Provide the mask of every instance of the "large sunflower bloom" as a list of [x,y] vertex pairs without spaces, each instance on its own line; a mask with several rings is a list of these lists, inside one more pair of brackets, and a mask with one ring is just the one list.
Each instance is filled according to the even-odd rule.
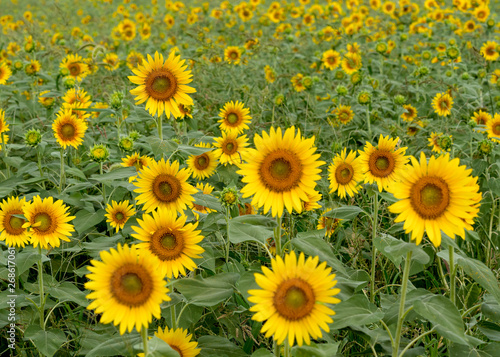
[[60,200],[54,201],[51,196],[42,200],[40,196],[35,196],[32,202],[29,202],[24,205],[24,215],[28,221],[21,226],[24,228],[30,227],[29,231],[30,241],[34,247],[40,246],[44,249],[48,249],[50,244],[51,247],[60,247],[60,240],[70,241],[69,237],[74,230],[74,225],[67,223],[76,217],[70,215],[67,211],[68,207]]
[[358,189],[357,186],[359,182],[363,180],[363,175],[361,165],[358,159],[356,161],[356,151],[351,151],[347,156],[347,150],[345,147],[341,153],[336,155],[332,163],[329,168],[330,194],[338,190],[338,195],[342,198],[346,198],[346,192],[351,197],[358,193]]
[[56,119],[53,123],[52,127],[54,132],[54,135],[57,141],[64,149],[68,146],[72,146],[76,149],[83,141],[83,139],[88,126],[84,120],[78,119],[76,115],[73,115],[71,109],[64,109],[57,114]]
[[295,127],[288,128],[283,135],[280,127],[276,131],[272,126],[269,134],[263,132],[262,137],[256,134],[254,138],[256,149],[249,149],[245,158],[247,162],[241,165],[238,173],[244,176],[241,181],[247,184],[242,188],[243,198],[254,195],[252,199],[252,204],[258,207],[264,207],[264,214],[272,208],[272,216],[281,216],[285,207],[291,214],[293,210],[300,213],[303,208],[302,201],[309,201],[308,194],[312,196],[315,192],[316,181],[320,179],[321,169],[317,168],[325,163],[318,160],[320,155],[315,153],[314,138],[303,139],[299,130],[295,135]]
[[76,80],[76,81],[80,81],[87,76],[90,72],[88,66],[84,61],[82,57],[77,54],[68,54],[63,60],[60,65],[60,68],[64,68],[68,70],[69,76]]
[[362,171],[365,175],[365,182],[372,183],[376,182],[380,192],[385,189],[395,181],[397,177],[397,173],[403,169],[405,164],[408,162],[408,157],[404,155],[407,147],[396,149],[399,138],[393,139],[380,135],[377,147],[373,146],[371,143],[367,142],[364,151],[359,151],[360,155],[359,160],[361,164]]
[[[217,157],[212,149],[203,153],[199,155],[193,155],[188,158],[186,162],[194,177],[200,180],[207,178],[213,175],[218,164]],[[205,148],[209,148],[212,146],[209,144],[201,143],[194,146]]]
[[135,326],[139,333],[142,327],[147,328],[154,315],[159,320],[161,316],[160,304],[164,301],[170,301],[164,279],[148,253],[139,254],[135,246],[130,247],[126,245],[122,246],[119,244],[116,249],[100,252],[101,261],[91,260],[92,265],[86,268],[92,273],[85,275],[90,281],[85,284],[85,288],[93,291],[85,297],[95,300],[86,308],[102,314],[100,322],[106,324],[112,322],[116,325],[120,324],[120,334],[124,334],[127,329],[130,333]]
[[186,69],[188,65],[184,65],[185,60],[180,61],[180,56],[176,56],[173,50],[165,61],[162,54],[155,53],[154,59],[148,54],[148,60],[139,65],[137,69],[132,69],[135,76],[128,76],[130,81],[139,86],[129,91],[131,94],[136,96],[136,104],[140,104],[147,101],[146,108],[151,115],[162,115],[164,112],[168,118],[171,114],[177,118],[182,116],[178,108],[178,104],[189,105],[193,105],[193,99],[187,94],[196,92],[195,88],[185,85],[192,81],[191,71]]
[[221,130],[230,133],[234,133],[241,134],[245,129],[249,129],[248,123],[250,122],[251,118],[249,114],[249,109],[244,107],[244,103],[237,101],[235,103],[232,101],[225,104],[222,110],[220,110],[219,117],[222,117],[219,121]]
[[136,198],[137,204],[144,204],[144,211],[149,212],[159,207],[164,207],[182,213],[188,204],[195,199],[191,196],[198,191],[187,182],[190,172],[186,169],[179,170],[179,164],[176,160],[171,164],[162,159],[159,162],[152,160],[150,164],[139,172],[139,176],[134,184],[139,187],[133,191],[141,194]]
[[487,61],[495,61],[500,55],[500,54],[497,50],[497,43],[494,41],[488,41],[483,44],[483,45],[480,50],[480,52]]
[[5,241],[8,247],[16,247],[14,246],[24,247],[28,242],[29,237],[26,228],[22,228],[25,221],[23,218],[17,217],[15,215],[23,215],[23,208],[25,204],[25,198],[21,199],[18,197],[9,197],[0,204],[0,241]]
[[340,299],[333,297],[339,293],[340,289],[334,287],[337,282],[334,274],[330,274],[332,268],[326,268],[326,261],[318,265],[319,257],[310,257],[306,260],[303,253],[297,258],[294,251],[286,255],[284,260],[279,256],[271,261],[272,270],[264,266],[262,268],[263,274],[255,274],[256,282],[262,289],[249,290],[249,301],[256,304],[249,309],[255,313],[252,319],[258,321],[266,321],[261,330],[267,338],[273,335],[279,345],[287,338],[289,343],[292,347],[296,339],[300,347],[304,342],[309,345],[311,338],[322,338],[322,333],[320,328],[329,333],[328,323],[334,322],[330,317],[336,313],[324,304],[340,303]]
[[129,218],[135,214],[136,212],[132,205],[130,205],[128,200],[123,201],[119,203],[113,200],[112,203],[107,205],[105,217],[107,217],[107,221],[112,227],[116,228],[116,233],[120,229],[124,227]]
[[488,132],[488,137],[495,141],[500,142],[500,114],[495,114],[493,118],[489,120],[486,124]]
[[204,249],[197,244],[202,241],[204,237],[200,235],[201,231],[195,230],[199,222],[186,224],[187,216],[183,215],[177,218],[177,212],[160,207],[158,210],[152,212],[152,216],[148,214],[144,214],[142,218],[137,221],[141,227],[133,226],[132,229],[138,233],[131,236],[145,242],[137,244],[139,249],[149,251],[160,270],[162,275],[166,275],[169,279],[173,277],[177,278],[179,274],[186,275],[186,269],[193,271],[197,266],[192,259],[201,258]]
[[[194,357],[198,355],[201,351],[198,347],[197,349],[198,343],[194,341],[191,341],[192,335],[190,336],[188,335],[188,331],[181,328],[174,330],[167,327],[163,331],[161,327],[159,327],[157,332],[154,335],[166,342],[173,349],[178,352],[180,357]],[[144,353],[139,353],[137,357],[144,357]]]
[[478,215],[481,196],[477,182],[477,178],[470,176],[472,169],[467,170],[465,166],[459,166],[459,158],[450,160],[449,154],[437,157],[431,156],[429,163],[422,151],[419,163],[416,158],[411,157],[412,165],[400,173],[401,181],[392,185],[388,189],[399,201],[388,207],[391,212],[399,214],[394,222],[404,222],[405,233],[411,233],[411,239],[416,240],[416,244],[420,244],[425,230],[430,240],[437,248],[441,243],[441,230],[449,236],[453,238],[457,235],[464,237],[465,229],[472,230],[473,219]]

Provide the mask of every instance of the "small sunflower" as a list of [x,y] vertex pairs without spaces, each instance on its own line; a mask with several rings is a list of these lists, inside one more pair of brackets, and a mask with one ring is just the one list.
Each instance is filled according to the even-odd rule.
[[405,110],[405,112],[401,114],[401,117],[404,121],[411,122],[417,118],[417,110],[416,108],[409,104],[405,105],[402,106]]
[[12,74],[12,72],[10,68],[8,67],[6,63],[0,63],[0,85],[5,85]]
[[282,133],[281,128],[275,129],[271,127],[270,134],[263,132],[262,137],[256,134],[254,138],[256,149],[249,149],[245,157],[246,163],[242,164],[238,173],[244,176],[241,181],[247,184],[240,190],[245,198],[253,195],[252,204],[258,207],[264,207],[264,214],[272,208],[273,217],[281,216],[285,207],[291,214],[294,210],[299,213],[303,210],[302,202],[309,200],[307,193],[314,195],[316,183],[320,178],[321,169],[318,168],[325,163],[318,160],[320,155],[315,153],[314,138],[303,139],[299,129],[297,134],[293,126]]
[[431,150],[435,152],[440,153],[444,151],[442,147],[441,149],[440,143],[440,139],[443,137],[443,133],[440,133],[432,132],[429,138],[428,139],[429,143],[428,146],[432,148]]
[[[193,155],[188,158],[186,162],[188,166],[191,171],[194,178],[201,180],[209,177],[213,175],[218,164],[217,157],[214,153],[215,151],[211,150],[203,153],[199,155]],[[210,144],[200,143],[194,146],[205,148],[209,148],[212,146]]]
[[493,118],[492,119],[488,121],[487,126],[488,133],[488,137],[492,139],[493,141],[500,142],[500,114],[495,114]]
[[315,190],[313,194],[307,193],[308,201],[303,201],[303,210],[306,211],[311,211],[317,209],[322,207],[319,203],[319,202],[322,198],[322,197],[321,193],[320,193],[316,191]]
[[63,102],[63,107],[67,108],[71,108],[76,103],[82,103],[84,108],[88,108],[91,106],[92,102],[91,96],[82,88],[76,89],[78,88],[72,88],[67,90],[65,94],[62,98]]
[[[193,212],[198,220],[199,216],[199,214],[197,213],[202,213],[206,214],[207,213],[214,212],[214,210],[204,206],[194,203],[193,202],[192,207]],[[201,191],[204,195],[211,195],[214,189],[214,187],[207,183],[204,185],[201,183],[196,183],[196,188]]]
[[123,228],[125,224],[131,216],[133,216],[136,212],[132,205],[130,205],[128,200],[123,201],[118,203],[113,200],[112,204],[108,204],[107,207],[105,217],[107,217],[107,221],[111,226],[116,228],[116,232]]
[[236,46],[229,46],[225,49],[224,54],[224,60],[230,63],[237,64],[239,64],[241,60],[242,52],[240,48]]
[[104,67],[109,71],[113,71],[119,68],[120,64],[120,61],[118,55],[115,53],[107,53],[105,56],[104,60],[103,58]]
[[221,164],[225,166],[228,164],[233,164],[237,165],[241,164],[243,160],[243,156],[246,155],[248,143],[248,139],[246,135],[238,137],[236,133],[230,133],[222,132],[222,137],[216,138],[213,144],[215,148],[217,148],[214,152],[215,157],[218,157]]
[[486,41],[481,48],[480,52],[487,61],[495,61],[500,55],[498,51],[497,50],[498,44],[494,41]]
[[362,67],[362,60],[360,55],[356,53],[352,53],[348,52],[349,53],[346,53],[341,63],[342,70],[348,75],[351,75],[357,71]]
[[434,108],[436,113],[440,116],[447,116],[451,114],[451,110],[453,105],[453,100],[451,96],[447,93],[437,93],[432,102],[432,104]]
[[165,61],[162,54],[155,53],[154,59],[148,54],[148,60],[143,62],[138,68],[132,70],[135,76],[128,76],[130,81],[138,86],[130,91],[131,94],[136,96],[136,104],[140,104],[147,101],[146,108],[151,115],[162,115],[164,112],[168,118],[171,114],[176,118],[182,116],[178,108],[178,104],[189,105],[193,105],[193,99],[187,94],[196,92],[195,89],[186,85],[192,81],[192,72],[186,69],[188,65],[184,65],[184,60],[180,61],[180,56],[176,56],[173,50]]
[[309,345],[311,341],[311,337],[315,339],[323,337],[320,328],[329,333],[329,323],[333,322],[330,316],[336,313],[325,304],[335,304],[341,301],[335,297],[341,290],[333,287],[336,285],[335,274],[330,274],[332,268],[326,268],[326,261],[318,265],[319,257],[310,257],[306,260],[303,253],[297,258],[294,251],[290,253],[286,255],[284,260],[279,256],[271,260],[272,270],[262,265],[263,274],[255,274],[255,280],[261,289],[249,290],[249,301],[255,304],[249,310],[255,313],[251,319],[261,322],[266,321],[262,326],[261,333],[265,333],[266,338],[273,336],[279,345],[287,338],[289,345],[293,346],[296,339],[299,346],[305,343]]
[[388,189],[399,201],[388,207],[391,212],[399,215],[394,222],[404,222],[405,233],[411,233],[411,239],[416,241],[419,245],[425,232],[434,246],[441,246],[441,230],[453,238],[457,235],[464,237],[465,229],[472,230],[473,219],[478,215],[481,196],[477,182],[477,178],[470,176],[472,170],[460,165],[458,157],[451,160],[448,153],[437,158],[432,155],[428,162],[423,151],[420,156],[420,162],[415,158],[411,157],[412,165],[401,172],[401,181],[391,185]]
[[333,235],[338,228],[342,225],[342,219],[335,218],[329,217],[326,215],[333,209],[329,208],[320,216],[320,217],[318,221],[317,228],[318,230],[325,229],[325,236],[329,237]]
[[6,122],[5,117],[5,111],[1,109],[0,110],[0,134],[4,133],[5,132],[9,131],[9,126]]
[[161,314],[160,304],[164,301],[170,301],[164,277],[157,268],[147,251],[138,255],[137,247],[119,244],[116,249],[100,252],[101,261],[91,260],[91,265],[86,268],[92,273],[85,275],[90,281],[85,284],[85,288],[92,291],[86,297],[93,300],[86,309],[93,310],[97,313],[102,313],[100,322],[104,324],[112,322],[116,325],[120,324],[120,334],[124,334],[127,329],[130,333],[134,327],[140,332],[142,327],[147,328],[153,316],[160,320]]
[[68,146],[72,146],[76,149],[83,141],[83,139],[88,126],[86,122],[79,119],[74,115],[72,113],[71,109],[65,109],[57,113],[56,119],[52,126],[56,140],[64,149]]
[[74,226],[68,222],[76,218],[67,212],[68,208],[61,200],[54,201],[52,197],[42,199],[40,196],[35,196],[31,202],[27,202],[24,206],[24,212],[27,222],[22,225],[23,228],[30,228],[28,234],[31,242],[35,248],[39,245],[44,249],[48,249],[50,244],[51,247],[60,247],[60,240],[70,241],[69,237],[74,230]]
[[338,120],[344,125],[349,123],[354,117],[354,112],[352,111],[350,106],[340,105],[339,107],[335,109],[334,113],[335,113]]
[[487,124],[492,118],[492,116],[488,113],[481,110],[477,111],[479,112],[474,112],[473,116],[470,118],[478,125],[487,125]]
[[[201,351],[198,347],[197,349],[198,343],[190,340],[192,336],[188,336],[188,331],[181,328],[174,330],[167,327],[163,330],[160,326],[157,332],[155,332],[155,336],[156,336],[164,341],[173,349],[178,352],[180,357],[194,357],[198,355]],[[139,353],[137,357],[144,357],[144,353]]]
[[80,81],[87,76],[90,72],[88,66],[84,61],[82,57],[77,54],[68,54],[63,60],[60,65],[60,68],[64,68],[68,70],[69,76],[77,81]]
[[24,224],[26,220],[16,215],[23,215],[23,208],[26,203],[25,198],[21,199],[18,197],[9,197],[0,204],[0,241],[5,241],[8,247],[23,247],[28,243],[29,237],[26,228],[22,228]]
[[323,53],[322,60],[324,66],[330,70],[334,70],[335,69],[339,66],[341,61],[340,59],[340,55],[337,51],[331,50],[327,50],[327,51]]
[[197,265],[192,259],[201,258],[204,249],[198,245],[204,238],[199,230],[195,230],[199,222],[186,224],[187,216],[183,215],[177,218],[177,212],[169,209],[161,207],[152,212],[152,216],[148,214],[144,214],[142,218],[137,220],[141,227],[134,226],[131,228],[138,234],[132,234],[133,237],[142,241],[136,246],[141,250],[146,250],[151,253],[152,258],[158,266],[162,276],[165,275],[169,278],[173,277],[177,278],[179,274],[186,275],[186,269],[191,271],[196,269]]
[[360,161],[356,159],[356,151],[351,151],[346,157],[347,151],[345,147],[341,153],[336,155],[332,163],[329,168],[330,194],[338,190],[338,195],[342,198],[346,198],[346,193],[353,197],[358,191],[358,183],[363,180],[363,175]]
[[365,182],[372,183],[376,182],[380,192],[395,182],[398,173],[404,169],[404,165],[408,162],[408,157],[404,155],[407,147],[396,149],[399,139],[400,138],[392,139],[380,135],[377,147],[374,147],[371,143],[367,142],[364,151],[359,151],[360,155],[359,160],[361,164],[362,171],[365,175]]
[[164,207],[182,213],[185,208],[195,199],[191,195],[196,193],[196,189],[187,182],[189,175],[189,170],[185,169],[179,170],[179,164],[177,160],[171,163],[162,159],[159,162],[152,160],[150,164],[139,172],[139,177],[133,184],[139,188],[133,190],[140,194],[136,198],[137,204],[144,204],[143,208],[147,213],[159,207]]
[[306,88],[304,84],[303,83],[304,76],[300,73],[297,74],[291,78],[291,82],[295,91],[298,92],[300,92],[306,90]]
[[[127,155],[126,158],[122,158],[122,163],[120,164],[124,167],[135,167],[138,173],[143,167],[147,167],[153,160],[153,159],[145,155],[141,155],[137,152],[136,152],[131,155]],[[132,182],[137,179],[137,176],[132,176],[129,178],[129,182]]]
[[250,123],[251,117],[249,114],[249,109],[244,107],[244,103],[237,101],[235,103],[232,101],[225,104],[222,110],[220,110],[219,117],[222,117],[219,121],[221,130],[230,133],[234,133],[238,134],[242,133],[245,129],[249,129],[248,123]]

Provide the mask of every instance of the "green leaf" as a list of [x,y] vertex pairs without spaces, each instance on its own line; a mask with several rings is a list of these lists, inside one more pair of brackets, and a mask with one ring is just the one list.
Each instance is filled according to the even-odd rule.
[[424,302],[420,300],[416,300],[414,303],[414,309],[422,318],[427,320],[432,323],[433,326],[439,334],[453,342],[464,345],[469,345],[473,346],[478,345],[478,340],[470,336],[465,335],[462,317],[454,304],[447,298],[440,295],[436,295]]
[[217,198],[213,196],[208,194],[203,194],[202,192],[198,192],[191,196],[196,200],[194,202],[195,204],[210,208],[218,212],[222,212],[222,207],[220,203]]
[[[16,273],[18,276],[23,274],[27,270],[33,266],[40,258],[40,254],[38,250],[30,246],[26,246],[21,253],[16,254]],[[42,254],[42,262],[51,260],[44,254]]]
[[500,323],[500,305],[496,299],[490,294],[485,294],[483,298],[483,303],[481,306],[481,311],[485,316],[486,317],[492,320],[492,321]]
[[385,315],[374,304],[370,303],[368,299],[363,295],[358,295],[351,296],[351,298],[336,305],[333,308],[336,313],[333,317],[334,322],[331,324],[331,328],[336,329],[341,329],[350,326],[362,326],[379,321]]
[[68,167],[70,168],[65,169],[66,174],[69,175],[71,175],[80,178],[85,181],[87,180],[86,176],[82,171],[78,169],[73,167]]
[[216,305],[232,296],[234,290],[235,282],[239,279],[240,275],[236,273],[222,273],[211,277],[204,278],[199,275],[193,278],[179,280],[175,282],[175,287],[183,294],[190,304],[207,307]]
[[229,241],[235,244],[247,241],[254,241],[264,245],[267,243],[267,239],[273,236],[273,228],[275,224],[275,221],[266,216],[252,215],[246,215],[242,216],[236,217],[229,221]]
[[478,329],[487,337],[491,340],[493,341],[500,342],[500,327],[498,324],[486,321],[480,321],[478,325]]
[[128,177],[137,175],[137,171],[135,167],[120,167],[109,172],[102,174],[103,175],[97,174],[91,175],[90,178],[104,184],[112,186],[116,186],[117,183],[121,183],[123,181],[128,181]]
[[40,326],[32,324],[26,329],[24,333],[24,340],[31,340],[39,351],[45,356],[49,357],[53,356],[60,347],[67,341],[66,336],[61,330],[53,329],[43,331]]
[[86,307],[89,303],[85,296],[88,295],[77,288],[73,283],[68,282],[64,282],[59,285],[55,287],[48,288],[48,293],[52,296],[56,298],[60,301],[71,301],[76,303],[82,306]]
[[[86,354],[87,357],[108,356],[121,356],[130,355],[132,350],[132,346],[133,346],[141,341],[141,336],[134,334],[128,334],[120,335],[118,334],[110,337],[107,337],[104,341],[99,343]],[[87,338],[88,342],[81,345],[85,346],[90,342],[90,338]],[[91,344],[91,346],[95,344],[99,339],[97,341]],[[97,336],[92,337],[95,339]]]
[[300,346],[293,346],[292,353],[297,357],[331,357],[336,355],[340,344],[340,342],[335,343],[319,344],[315,344],[314,342],[307,346],[306,345]]
[[199,147],[184,145],[179,145],[177,149],[180,151],[185,153],[189,155],[196,155],[194,156],[200,155],[206,152],[214,150],[213,148],[209,148]]
[[198,346],[201,350],[199,357],[235,357],[248,356],[244,351],[239,348],[234,344],[227,339],[222,337],[216,336],[203,336],[198,339]]
[[412,259],[422,264],[427,264],[430,259],[429,255],[419,246],[414,243],[409,243],[395,238],[389,235],[385,234],[380,234],[375,237],[374,242],[374,246],[385,256],[389,259],[398,267],[404,257],[406,257],[407,252],[412,251]]
[[341,206],[343,207],[336,208],[329,211],[324,215],[327,217],[336,218],[346,220],[351,220],[355,218],[359,213],[363,212],[363,210],[357,206]]
[[[179,353],[171,348],[169,344],[156,336],[153,336],[148,342],[148,357],[179,357]],[[134,346],[136,350],[143,351],[144,347],[142,342]]]
[[96,212],[90,212],[85,210],[81,210],[76,213],[73,221],[72,222],[74,225],[76,230],[80,235],[88,229],[95,226],[100,223],[107,218],[103,215],[107,212],[101,209]]
[[481,349],[477,348],[460,345],[452,344],[450,347],[450,355],[454,357],[498,357],[498,352],[500,349],[500,343],[493,342],[485,345]]
[[257,350],[250,356],[253,357],[275,357],[275,355],[266,349],[265,348],[261,348]]

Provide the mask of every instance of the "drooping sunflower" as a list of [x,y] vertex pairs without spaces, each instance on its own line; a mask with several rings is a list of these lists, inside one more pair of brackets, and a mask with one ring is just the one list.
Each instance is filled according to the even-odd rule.
[[336,313],[324,304],[339,304],[339,299],[335,297],[341,290],[333,287],[336,285],[335,274],[330,274],[332,268],[326,268],[326,261],[318,265],[319,257],[310,257],[306,260],[302,252],[297,260],[294,250],[290,253],[286,255],[284,260],[279,256],[271,260],[272,270],[262,265],[263,274],[255,274],[256,282],[261,289],[249,290],[249,301],[255,304],[250,309],[254,314],[251,319],[258,321],[267,321],[262,325],[261,333],[265,333],[266,338],[273,336],[279,345],[287,338],[290,346],[294,345],[296,339],[300,347],[304,342],[309,345],[311,341],[311,337],[315,339],[323,336],[320,328],[329,333],[328,324],[334,322],[330,317]]
[[218,157],[221,164],[225,166],[228,164],[233,164],[238,165],[242,163],[243,158],[247,151],[248,139],[246,135],[238,137],[236,133],[230,133],[222,132],[222,137],[214,138],[215,142],[212,144],[217,148],[214,152],[215,157]]
[[0,241],[5,241],[8,247],[23,247],[28,243],[29,237],[26,228],[23,228],[23,224],[25,223],[25,219],[15,216],[23,214],[23,208],[26,202],[24,198],[19,200],[19,197],[8,197],[6,201],[5,198],[1,204],[0,202]]
[[[138,173],[143,167],[147,167],[153,160],[153,159],[145,155],[141,155],[137,152],[135,152],[131,155],[127,155],[126,158],[122,158],[122,163],[120,164],[124,167],[130,167],[134,166]],[[133,182],[137,177],[138,176],[132,176],[129,178],[129,182]]]
[[68,208],[61,200],[54,201],[53,197],[44,198],[43,201],[40,196],[35,196],[31,202],[27,202],[24,206],[24,215],[27,221],[21,226],[24,228],[29,228],[28,234],[30,238],[30,242],[35,248],[39,245],[44,249],[48,249],[50,244],[51,247],[60,247],[60,240],[70,241],[69,237],[74,231],[74,226],[68,222],[76,218],[67,212]]
[[451,96],[447,93],[437,93],[432,102],[432,105],[435,110],[435,114],[436,113],[440,116],[447,116],[451,114],[451,110],[453,105],[453,100]]
[[336,155],[332,163],[329,168],[330,194],[338,190],[338,195],[342,198],[346,198],[346,193],[353,197],[358,191],[358,183],[363,180],[363,176],[361,164],[359,160],[356,160],[356,152],[351,150],[347,156],[347,150],[345,147],[341,153]]
[[457,235],[464,237],[465,229],[471,230],[474,218],[478,215],[481,196],[477,182],[477,178],[470,176],[472,170],[460,165],[459,158],[450,160],[449,153],[436,158],[432,155],[428,163],[423,151],[420,156],[420,162],[415,158],[411,157],[412,165],[401,172],[401,181],[392,185],[388,189],[399,201],[389,206],[389,210],[393,213],[399,214],[394,222],[404,222],[405,233],[411,233],[411,239],[416,240],[416,244],[420,244],[425,230],[430,240],[437,248],[441,243],[441,230],[453,238]]
[[405,110],[405,112],[401,114],[401,117],[404,121],[411,122],[415,119],[417,118],[417,109],[411,105],[409,104],[405,104],[407,105],[403,105],[403,107]]
[[64,109],[57,113],[56,118],[52,126],[56,140],[64,149],[68,146],[72,146],[76,148],[83,142],[83,138],[88,127],[86,122],[77,118],[76,116],[72,114],[72,109]]
[[106,324],[112,322],[116,325],[120,324],[120,334],[124,334],[127,329],[130,333],[134,327],[140,332],[142,327],[147,328],[153,316],[160,320],[161,314],[160,304],[164,301],[171,301],[164,279],[150,255],[146,251],[139,254],[136,246],[131,246],[118,244],[117,248],[109,251],[101,251],[100,256],[102,261],[91,260],[91,265],[86,268],[92,273],[85,275],[90,281],[85,284],[85,288],[93,291],[85,297],[94,300],[86,308],[102,314],[100,322]]
[[10,77],[12,75],[12,71],[11,70],[6,63],[0,63],[0,85],[5,85],[7,81]]
[[[194,177],[200,180],[207,178],[213,175],[218,164],[217,157],[212,149],[203,153],[199,155],[193,155],[188,158],[186,162]],[[204,143],[199,143],[194,146],[205,148],[210,148],[212,145]]]
[[336,68],[340,65],[340,55],[337,51],[331,50],[327,50],[327,51],[323,53],[322,60],[324,66],[330,70],[334,70]]
[[371,183],[376,182],[380,192],[385,189],[396,180],[398,172],[403,171],[404,166],[408,161],[408,157],[404,155],[406,151],[406,147],[396,149],[399,139],[399,138],[392,139],[388,136],[384,138],[381,134],[376,148],[371,143],[367,142],[363,151],[359,151],[359,160],[361,164],[362,171],[365,175],[365,182]]
[[[193,337],[188,335],[188,331],[181,328],[174,330],[167,327],[163,330],[160,326],[157,331],[154,335],[166,342],[173,349],[178,352],[180,357],[194,357],[198,355],[201,351],[198,347],[197,349],[198,343],[190,340]],[[139,353],[137,357],[144,357],[144,353]]]
[[495,61],[500,55],[497,49],[498,44],[494,41],[486,41],[481,48],[480,52],[487,61]]
[[281,217],[285,207],[291,214],[293,210],[299,213],[303,210],[302,202],[309,200],[307,193],[314,195],[316,183],[320,178],[321,169],[318,167],[326,163],[318,160],[320,155],[315,153],[314,138],[303,139],[299,129],[297,133],[294,126],[286,130],[283,136],[281,128],[275,129],[271,127],[270,134],[263,132],[262,137],[256,134],[254,140],[256,149],[249,149],[245,157],[246,163],[242,164],[238,173],[244,176],[241,181],[247,184],[240,190],[245,198],[253,195],[252,204],[258,207],[263,207],[266,214],[272,207],[272,215]]
[[219,117],[222,117],[219,121],[221,130],[230,133],[234,133],[238,134],[242,133],[245,129],[249,129],[248,123],[250,122],[251,118],[249,114],[249,109],[244,107],[244,103],[237,101],[235,103],[232,101],[225,104],[223,108],[220,110]]
[[1,134],[5,132],[9,131],[9,126],[6,122],[5,119],[5,111],[1,109],[0,110],[0,134]]
[[186,224],[187,216],[183,215],[177,218],[177,212],[166,208],[161,207],[152,212],[152,216],[148,214],[144,214],[142,218],[137,221],[141,227],[134,226],[131,228],[138,234],[132,234],[132,236],[144,242],[137,245],[139,250],[147,250],[153,256],[152,260],[156,262],[162,275],[166,275],[169,279],[173,277],[177,278],[179,274],[186,275],[186,269],[191,271],[197,268],[197,264],[191,259],[201,258],[204,249],[197,244],[202,241],[204,237],[200,235],[201,231],[196,229],[199,222]]
[[112,204],[108,204],[107,207],[105,217],[107,217],[107,221],[111,226],[116,228],[116,232],[123,228],[125,224],[131,216],[133,216],[136,212],[132,205],[130,205],[128,200],[123,201],[119,203],[113,200]]
[[164,112],[168,118],[171,114],[176,118],[182,116],[178,108],[178,104],[193,105],[193,99],[187,94],[196,92],[195,88],[185,85],[192,81],[192,75],[190,70],[186,70],[187,65],[184,65],[184,60],[180,61],[180,56],[176,56],[173,50],[165,61],[162,54],[155,53],[154,59],[148,54],[147,56],[148,60],[139,65],[137,69],[132,70],[135,76],[128,76],[130,81],[138,86],[130,91],[131,94],[136,96],[136,104],[140,104],[147,101],[146,108],[151,115],[162,115]]
[[167,162],[162,158],[159,162],[152,160],[148,166],[144,168],[139,172],[139,176],[134,184],[138,188],[133,191],[140,194],[136,198],[137,204],[144,204],[143,208],[147,213],[159,207],[164,207],[182,213],[188,204],[194,200],[192,194],[196,193],[196,189],[187,182],[190,173],[188,169],[183,169],[179,170],[179,161],[175,161],[171,164],[169,160]]
[[76,54],[68,54],[62,61],[59,68],[64,68],[68,70],[69,76],[77,81],[80,81],[87,76],[90,72],[88,66],[80,55]]
[[492,139],[493,141],[500,142],[500,114],[495,114],[493,118],[487,122],[488,136],[488,137]]

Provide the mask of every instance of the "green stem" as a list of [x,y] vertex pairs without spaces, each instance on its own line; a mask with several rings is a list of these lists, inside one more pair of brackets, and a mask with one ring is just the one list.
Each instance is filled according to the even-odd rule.
[[495,212],[496,202],[493,193],[491,193],[492,197],[492,206],[490,220],[488,236],[489,237],[487,245],[486,256],[486,264],[489,268],[490,267],[491,259],[491,252],[492,248],[491,244],[493,229],[493,225],[495,216]]
[[291,347],[289,343],[288,337],[287,337],[284,342],[284,357],[291,357]]
[[226,207],[226,240],[227,238],[226,247],[226,265],[229,261],[230,244],[229,235],[229,228],[230,212],[230,208],[228,207]]
[[377,235],[378,215],[379,202],[378,195],[376,191],[374,199],[374,207],[372,225],[372,253],[371,268],[370,291],[370,299],[373,304],[375,301],[375,276],[376,260],[376,256],[377,250],[374,244]]
[[176,308],[175,305],[171,305],[170,308],[171,317],[171,321],[172,327],[171,325],[172,330],[178,329],[177,328],[176,312]]
[[412,251],[408,251],[406,257],[404,271],[402,281],[401,297],[399,309],[398,319],[396,332],[395,336],[395,340],[393,346],[393,350],[392,357],[398,357],[399,351],[399,347],[401,338],[402,326],[404,321],[405,313],[404,309],[407,289],[409,279],[409,275],[411,262]]
[[276,256],[282,256],[283,254],[282,250],[281,233],[281,225],[282,217],[280,216],[278,217],[277,218],[277,226],[274,230],[274,237],[276,249]]
[[279,357],[281,356],[280,351],[280,346],[277,342],[277,341],[273,339],[273,349],[275,357]]
[[448,284],[445,278],[441,263],[441,262],[437,255],[436,256],[436,261],[438,268],[438,272],[441,278],[446,290],[448,290],[449,289]]
[[413,339],[403,350],[399,356],[400,357],[402,357],[406,352],[414,344],[420,339],[434,332],[435,331],[433,327],[432,329],[427,331],[421,335],[418,336]]
[[[103,204],[105,208],[107,203],[106,197],[106,193],[105,184],[103,181],[102,186]],[[103,162],[100,162],[100,175],[103,175]]]
[[371,140],[372,136],[372,133],[370,119],[370,113],[369,106],[367,106],[366,115],[367,113],[366,117],[368,130],[369,139]]
[[60,194],[63,190],[65,185],[65,178],[64,159],[64,150],[65,149],[61,148],[60,155],[60,179],[59,192]]
[[38,266],[38,276],[39,284],[40,302],[40,306],[39,310],[40,316],[40,325],[43,331],[44,329],[45,331],[44,309],[45,298],[44,297],[44,290],[43,275],[42,250],[41,245],[38,246],[39,254],[39,259],[37,264]]
[[452,303],[456,305],[456,286],[455,282],[456,274],[456,269],[454,265],[454,249],[450,244],[448,248],[449,250],[449,259],[450,279],[450,299]]
[[147,357],[148,355],[148,328],[144,326],[142,326],[141,334],[143,343],[143,347],[144,357]]
[[163,114],[158,116],[157,125],[158,134],[161,141],[163,140],[163,133],[162,128]]

